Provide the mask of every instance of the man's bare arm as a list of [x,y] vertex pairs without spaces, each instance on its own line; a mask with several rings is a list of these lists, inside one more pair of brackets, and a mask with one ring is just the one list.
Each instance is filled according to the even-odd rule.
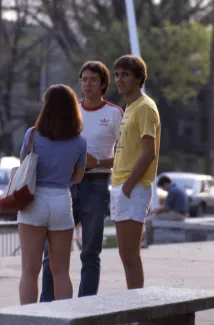
[[84,175],[85,169],[85,167],[75,167],[74,170],[72,177],[72,183],[75,184],[79,184],[81,182]]
[[129,177],[126,182],[125,182],[123,187],[123,191],[126,196],[130,196],[130,194],[135,185],[139,182],[140,178],[144,175],[150,165],[155,158],[155,140],[153,137],[149,136],[144,136],[142,140],[142,153],[138,160],[137,161],[135,166]]

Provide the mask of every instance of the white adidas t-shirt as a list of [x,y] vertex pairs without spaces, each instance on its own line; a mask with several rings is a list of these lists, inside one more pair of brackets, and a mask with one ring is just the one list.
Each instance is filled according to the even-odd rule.
[[[122,118],[123,112],[121,108],[106,101],[98,108],[90,110],[85,107],[83,101],[80,101],[79,103],[83,118],[83,130],[82,135],[85,136],[87,143],[87,149],[88,153],[92,154],[95,158],[99,160],[111,158],[114,156],[114,147],[116,142],[119,138],[120,130],[120,125]],[[91,170],[87,172],[110,172],[110,169],[100,168],[96,168]]]

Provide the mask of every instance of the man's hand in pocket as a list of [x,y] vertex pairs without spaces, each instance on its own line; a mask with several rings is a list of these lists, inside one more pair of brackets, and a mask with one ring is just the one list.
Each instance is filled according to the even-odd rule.
[[130,198],[133,187],[131,185],[128,181],[128,180],[123,184],[122,188],[123,194],[128,198]]

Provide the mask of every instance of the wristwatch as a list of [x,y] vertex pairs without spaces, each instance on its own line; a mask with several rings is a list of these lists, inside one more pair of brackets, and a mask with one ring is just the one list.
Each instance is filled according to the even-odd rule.
[[100,167],[100,160],[97,160],[96,164],[96,168]]

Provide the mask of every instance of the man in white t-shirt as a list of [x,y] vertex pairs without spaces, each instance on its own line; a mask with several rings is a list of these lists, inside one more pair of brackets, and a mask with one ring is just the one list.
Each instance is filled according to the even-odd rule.
[[[79,297],[97,294],[99,285],[100,275],[100,254],[102,250],[104,223],[107,210],[108,198],[108,188],[114,157],[114,148],[119,136],[120,128],[123,112],[121,108],[108,102],[103,98],[109,86],[110,80],[110,75],[108,69],[102,62],[96,61],[88,61],[82,67],[79,74],[81,89],[84,95],[84,99],[79,103],[83,117],[84,126],[83,133],[87,141],[87,168],[83,179],[81,183],[72,187],[73,208],[75,223],[81,222],[82,228],[82,246],[81,259],[82,263],[81,278],[78,295]],[[52,275],[49,266],[48,251],[46,248],[43,264],[43,280],[42,293],[40,301],[50,301],[54,300]]]

